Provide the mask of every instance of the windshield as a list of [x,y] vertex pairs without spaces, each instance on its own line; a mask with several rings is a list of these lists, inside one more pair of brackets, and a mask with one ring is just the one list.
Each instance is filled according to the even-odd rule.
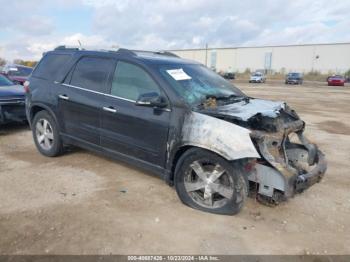
[[334,76],[329,77],[332,79],[343,79],[343,77],[338,75]]
[[162,65],[158,67],[161,74],[165,79],[175,90],[178,94],[184,98],[187,103],[193,106],[198,105],[210,97],[216,97],[218,98],[236,96],[240,97],[245,96],[239,89],[235,87],[229,82],[203,65],[183,64],[176,65]]
[[32,68],[22,67],[15,67],[17,68],[12,68],[8,73],[9,75],[14,76],[29,76],[31,74],[32,70]]
[[14,85],[10,80],[5,77],[1,75],[0,76],[0,86],[7,86]]
[[299,73],[289,73],[288,76],[291,77],[299,77]]
[[255,73],[251,75],[257,77],[259,77],[263,75],[260,73]]

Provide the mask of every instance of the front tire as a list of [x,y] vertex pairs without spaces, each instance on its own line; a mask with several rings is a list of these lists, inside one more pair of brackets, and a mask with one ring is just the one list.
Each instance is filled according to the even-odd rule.
[[54,157],[60,155],[63,151],[63,144],[59,133],[57,124],[54,119],[47,111],[44,110],[37,113],[34,117],[32,124],[32,132],[34,141],[37,148],[40,153],[46,156],[50,157]]
[[193,148],[185,152],[178,161],[175,172],[175,185],[177,194],[183,203],[193,208],[207,212],[219,214],[232,215],[239,213],[243,206],[248,193],[247,183],[246,179],[243,175],[239,167],[212,152],[197,148]]

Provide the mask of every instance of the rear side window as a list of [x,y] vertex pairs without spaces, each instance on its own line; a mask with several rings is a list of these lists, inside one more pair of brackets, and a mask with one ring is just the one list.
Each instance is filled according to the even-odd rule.
[[48,54],[43,57],[41,61],[35,69],[32,75],[43,79],[51,80],[55,80],[55,78],[66,63],[70,60],[71,56],[72,55],[64,54]]
[[71,79],[70,84],[75,86],[80,87],[91,90],[101,92],[105,92],[107,79],[114,65],[114,60],[110,59],[99,58],[91,57],[85,57],[80,59],[75,68]]

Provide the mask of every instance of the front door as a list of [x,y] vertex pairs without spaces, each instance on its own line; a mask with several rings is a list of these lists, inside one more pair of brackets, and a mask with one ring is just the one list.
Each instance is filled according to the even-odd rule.
[[170,108],[159,109],[143,106],[139,106],[134,103],[141,94],[153,92],[162,93],[161,89],[151,76],[140,66],[122,61],[118,61],[112,80],[110,93],[105,97],[102,114],[101,131],[101,145],[105,148],[159,166],[163,167],[166,159],[167,143],[170,114]]

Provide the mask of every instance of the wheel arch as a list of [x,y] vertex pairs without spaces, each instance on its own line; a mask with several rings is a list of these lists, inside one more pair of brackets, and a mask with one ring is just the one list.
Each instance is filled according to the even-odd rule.
[[222,154],[222,153],[211,149],[204,146],[191,144],[183,144],[177,149],[172,160],[171,167],[170,177],[169,181],[171,184],[173,183],[176,171],[177,165],[182,155],[186,153],[189,150],[193,149],[204,150],[213,153],[222,158],[230,162],[232,162],[248,160],[249,158],[244,157],[236,159],[233,160],[228,158],[225,154]]
[[37,113],[44,110],[48,112],[54,119],[59,129],[60,129],[59,123],[56,117],[56,116],[52,110],[51,108],[46,105],[41,103],[36,103],[31,105],[29,113],[29,121],[30,125],[31,125],[34,118]]
[[[248,188],[247,177],[241,172],[235,172],[233,161],[228,161],[216,153],[205,148],[187,145],[182,147],[182,150],[177,151],[177,164],[175,170],[174,178],[173,182],[177,193],[183,203],[193,208],[212,213],[231,215],[236,214],[242,209],[247,196]],[[194,190],[186,190],[184,177],[188,175],[186,171],[193,161],[203,158],[207,159],[214,165],[220,164],[226,172],[228,171],[227,175],[231,177],[231,185],[235,186],[230,188],[234,195],[227,196],[227,194],[223,195],[227,200],[219,206],[212,205],[207,206],[195,201],[196,197],[192,197],[188,192]],[[208,186],[209,188],[209,182],[216,186],[215,188],[221,188],[222,182],[213,182],[218,178],[215,178],[212,183],[210,180],[204,180],[202,177],[200,188],[195,190],[201,190]],[[209,194],[220,192],[215,190],[211,193],[211,188]],[[199,152],[194,151],[199,149]],[[201,194],[204,194],[203,190]],[[220,189],[213,189],[218,190]]]

